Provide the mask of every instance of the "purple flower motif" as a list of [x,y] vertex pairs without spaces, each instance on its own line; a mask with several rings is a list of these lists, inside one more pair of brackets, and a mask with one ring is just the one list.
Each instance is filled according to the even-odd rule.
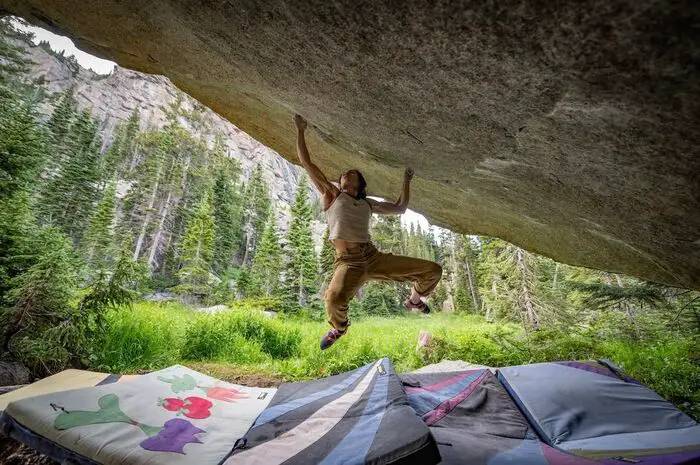
[[184,454],[184,446],[189,443],[203,443],[195,435],[201,433],[205,433],[205,431],[192,425],[189,421],[179,418],[175,418],[166,422],[161,430],[155,435],[141,442],[140,445],[144,450],[163,452],[174,452]]

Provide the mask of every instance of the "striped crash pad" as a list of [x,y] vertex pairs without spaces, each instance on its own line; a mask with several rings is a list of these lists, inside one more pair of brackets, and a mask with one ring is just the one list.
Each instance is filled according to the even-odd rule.
[[309,382],[283,384],[278,390],[250,388],[228,384],[180,366],[117,383],[118,377],[79,371],[55,378],[55,387],[47,379],[17,392],[0,419],[2,431],[60,462],[84,464],[105,463],[196,464],[388,464],[561,465],[622,465],[632,463],[644,465],[700,465],[700,425],[608,362],[560,362],[503,368],[496,371],[474,367],[445,373],[440,371],[397,375],[387,358],[343,374]]
[[438,445],[443,465],[596,465],[593,461],[576,457],[551,447],[539,440],[524,417],[494,374],[489,369],[475,369],[465,371],[441,373],[420,373],[402,374],[401,378],[410,404],[429,427]]
[[344,374],[307,382],[285,384],[280,387],[272,403],[257,419],[225,465],[277,464],[294,465],[320,464],[325,465],[354,464],[411,464],[430,465],[440,462],[440,456],[430,431],[409,405],[400,380],[389,360],[385,358]]

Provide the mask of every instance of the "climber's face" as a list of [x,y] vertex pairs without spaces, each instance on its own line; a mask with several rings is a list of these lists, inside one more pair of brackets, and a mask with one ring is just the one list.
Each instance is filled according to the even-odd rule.
[[357,170],[349,170],[342,174],[340,180],[340,184],[341,190],[349,192],[357,193],[359,189],[359,178]]
[[366,182],[362,174],[357,169],[351,169],[342,174],[340,178],[339,183],[341,190],[346,192],[354,197],[362,196],[362,197],[366,196]]

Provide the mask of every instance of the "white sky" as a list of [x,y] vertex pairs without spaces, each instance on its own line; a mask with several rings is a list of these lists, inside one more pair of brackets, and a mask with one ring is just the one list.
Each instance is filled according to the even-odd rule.
[[427,219],[422,215],[409,209],[402,216],[402,223],[409,226],[411,222],[412,223],[420,224],[422,230],[425,231],[429,229],[430,225]]
[[[412,210],[409,209],[401,216],[401,220],[404,225],[408,226],[412,223],[420,225],[422,230],[425,231],[429,229],[430,225],[426,218],[422,215]],[[385,199],[369,196],[378,200],[385,200]]]
[[58,52],[65,51],[66,56],[74,55],[79,64],[84,68],[88,68],[99,74],[111,74],[116,63],[99,58],[86,53],[78,49],[69,38],[57,35],[53,33],[38,27],[20,24],[17,24],[18,28],[24,31],[30,32],[34,34],[34,43],[37,44],[42,41],[48,41],[52,49]]
[[[18,28],[34,34],[34,41],[36,45],[41,41],[48,41],[52,49],[58,52],[64,51],[66,56],[74,55],[77,61],[82,67],[91,69],[98,74],[111,74],[116,63],[93,56],[78,49],[69,38],[58,35],[38,27],[27,25],[17,24]],[[402,223],[408,226],[412,223],[419,224],[424,231],[429,228],[429,223],[425,217],[409,209],[402,217]]]

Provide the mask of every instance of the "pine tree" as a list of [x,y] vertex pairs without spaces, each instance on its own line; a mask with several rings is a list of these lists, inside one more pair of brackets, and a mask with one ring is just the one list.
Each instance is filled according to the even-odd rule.
[[34,218],[30,203],[30,193],[26,190],[18,190],[8,197],[0,197],[0,309],[9,305],[6,299],[8,290],[12,287],[10,283],[12,279],[26,270],[31,264],[31,258],[34,252],[28,240],[32,235],[34,228]]
[[322,243],[323,241],[319,262],[319,269],[321,276],[321,289],[326,289],[332,278],[335,259],[335,249],[329,238],[329,230],[327,227],[324,233]]
[[27,39],[26,35],[17,30],[12,23],[10,17],[0,18],[0,199],[8,198],[18,191],[27,189],[35,180],[44,159],[44,138],[37,122],[36,107],[36,99],[28,97],[21,87],[25,85],[28,60],[22,47],[11,44],[10,39]]
[[371,315],[386,316],[393,312],[390,312],[390,305],[394,305],[391,299],[387,297],[385,283],[379,282],[368,282],[365,287],[365,291],[361,305],[362,309],[365,313]]
[[[206,194],[213,203],[217,201],[212,195],[214,184],[225,155],[222,144],[215,144],[214,150],[209,149],[204,140],[195,138],[175,121],[165,130],[172,135],[173,144],[172,151],[172,162],[166,172],[163,183],[166,199],[156,216],[160,218],[151,250],[150,256],[155,258],[155,245],[160,246],[165,243],[165,239],[179,243],[185,235],[185,229],[195,215],[200,201]],[[162,272],[167,275],[182,265],[182,258],[166,253],[161,268]],[[165,228],[166,213],[171,216]]]
[[113,181],[104,192],[103,197],[97,206],[95,213],[91,219],[90,226],[85,238],[85,248],[87,252],[88,261],[94,269],[104,268],[110,265],[114,251],[114,223],[116,211],[116,186]]
[[444,280],[441,280],[436,288],[434,293],[433,298],[437,303],[439,307],[438,310],[443,310],[443,304],[448,300],[449,296],[447,286]]
[[[371,235],[380,250],[386,253],[392,253],[396,255],[408,255],[411,247],[411,243],[410,232],[403,229],[400,216],[378,216],[372,221],[371,228]],[[410,283],[394,282],[381,282],[376,284],[381,291],[384,301],[391,312],[403,312],[402,304],[404,299],[410,291]]]
[[126,180],[131,183],[131,187],[124,200],[122,220],[120,222],[120,237],[125,237],[131,233],[134,237],[133,259],[138,261],[144,248],[147,235],[151,230],[156,202],[164,180],[168,160],[171,155],[171,147],[173,143],[171,134],[165,131],[154,131],[141,134],[137,137],[141,152],[139,163],[128,173]]
[[456,269],[456,285],[455,294],[460,308],[471,313],[477,313],[481,311],[481,298],[477,282],[476,269],[478,266],[479,255],[473,242],[468,236],[462,235],[455,235],[454,239],[455,243],[454,266]]
[[371,231],[372,237],[380,250],[384,252],[400,255],[409,254],[411,247],[411,235],[408,236],[408,246],[406,243],[400,217],[396,215],[386,216],[381,215],[377,217],[372,224]]
[[0,17],[0,100],[7,99],[15,99],[21,95],[29,94],[30,88],[25,79],[28,65],[31,61],[26,56],[25,50],[20,46],[13,44],[12,41],[18,39],[29,43],[31,39],[32,35],[19,31],[12,23],[18,19],[7,17]]
[[265,229],[253,261],[250,272],[250,280],[248,284],[247,293],[250,296],[275,296],[279,288],[282,265],[281,261],[282,255],[276,228],[274,212],[271,212],[267,220]]
[[100,268],[84,297],[81,300],[79,307],[83,311],[91,312],[92,316],[98,323],[102,323],[103,314],[105,310],[122,306],[130,306],[138,297],[148,276],[148,269],[145,263],[133,260],[131,249],[134,237],[127,236],[122,243],[114,264],[110,269]]
[[454,292],[454,303],[456,311],[465,312],[473,312],[474,310],[471,304],[469,297],[469,292],[466,283],[466,279],[462,270],[457,272],[457,281]]
[[314,245],[311,230],[311,223],[313,215],[308,199],[308,178],[303,174],[300,179],[292,210],[292,216],[287,237],[290,258],[285,275],[286,286],[288,291],[287,298],[294,298],[300,307],[306,305],[308,297],[317,289],[317,265]]
[[32,102],[26,101],[6,99],[0,99],[0,198],[9,198],[17,191],[30,189],[36,184],[36,179],[45,160],[45,151],[44,138],[41,130],[37,123],[35,106]]
[[71,146],[71,138],[75,136],[71,132],[71,127],[74,123],[78,115],[77,104],[73,94],[74,91],[72,87],[61,94],[49,120],[47,123],[48,137],[48,143],[51,149],[49,153],[47,168],[49,177],[54,177],[59,169],[66,164],[70,156]]
[[496,238],[481,238],[484,258],[482,267],[490,277],[485,284],[485,289],[481,292],[487,311],[487,318],[495,316],[515,321],[520,321],[526,330],[539,328],[543,318],[551,313],[551,306],[544,297],[537,276],[537,257],[512,244]]
[[87,111],[83,111],[71,127],[70,153],[67,162],[62,166],[58,175],[48,183],[43,193],[41,202],[44,221],[56,225],[73,239],[74,244],[79,244],[83,236],[84,226],[91,214],[95,200],[98,196],[98,190],[97,185],[101,176],[99,169],[99,137],[97,133],[97,124]]
[[194,216],[187,226],[184,239],[181,248],[181,257],[183,265],[178,274],[180,278],[180,285],[176,288],[180,294],[199,298],[208,296],[212,290],[210,273],[213,260],[213,252],[215,240],[213,213],[208,194],[201,199]]
[[263,231],[265,219],[267,218],[270,207],[270,203],[268,186],[263,179],[261,166],[257,165],[253,172],[245,190],[244,197],[246,203],[244,209],[244,222],[245,238],[242,262],[242,266],[248,266],[254,255],[258,243]]
[[247,295],[247,293],[250,288],[250,284],[251,280],[249,271],[245,268],[241,267],[241,268],[236,269],[235,286],[236,290],[237,298],[241,298]]
[[[165,246],[166,240],[180,242],[184,235],[186,225],[190,224],[196,214],[199,203],[204,196],[211,198],[212,179],[211,166],[209,162],[210,152],[201,140],[196,140],[179,125],[173,125],[165,129],[163,140],[164,144],[161,149],[165,160],[163,173],[159,187],[159,197],[158,208],[153,209],[153,214],[146,218],[144,226],[148,225],[150,216],[154,221],[154,230],[150,237],[151,241],[148,262],[151,271],[157,269],[157,257]],[[161,260],[161,269],[167,274],[180,265],[179,258],[172,257],[176,259],[167,266],[165,260]],[[142,237],[146,230],[142,227]]]
[[77,289],[79,270],[69,239],[57,229],[52,227],[45,227],[37,232],[30,240],[28,249],[33,252],[31,267],[10,281],[11,290],[7,293],[6,298],[11,307],[5,311],[2,319],[5,327],[4,340],[5,349],[9,349],[10,340],[20,331],[26,329],[37,329],[49,327],[64,318],[70,310],[69,304]]
[[69,135],[70,128],[78,114],[77,109],[77,103],[74,96],[74,88],[71,87],[60,94],[58,101],[47,124],[49,131],[51,144],[54,146],[60,146]]
[[213,188],[214,196],[214,212],[216,232],[216,240],[214,254],[214,270],[218,273],[223,273],[233,265],[235,256],[242,244],[243,200],[240,194],[240,167],[236,161],[223,155],[219,161]]
[[34,218],[31,206],[31,201],[36,182],[45,161],[45,136],[37,121],[36,108],[36,99],[30,96],[25,85],[28,60],[23,49],[10,43],[10,39],[26,39],[26,35],[17,31],[9,18],[0,18],[0,308],[9,305],[6,298],[13,279],[26,270],[31,264],[31,255],[36,252],[28,242],[34,228]]
[[127,121],[119,124],[117,126],[112,144],[105,154],[103,163],[104,165],[103,170],[105,179],[118,179],[126,172],[127,168],[126,163],[131,160],[135,148],[136,138],[139,131],[140,123],[140,113],[138,105],[132,113]]

